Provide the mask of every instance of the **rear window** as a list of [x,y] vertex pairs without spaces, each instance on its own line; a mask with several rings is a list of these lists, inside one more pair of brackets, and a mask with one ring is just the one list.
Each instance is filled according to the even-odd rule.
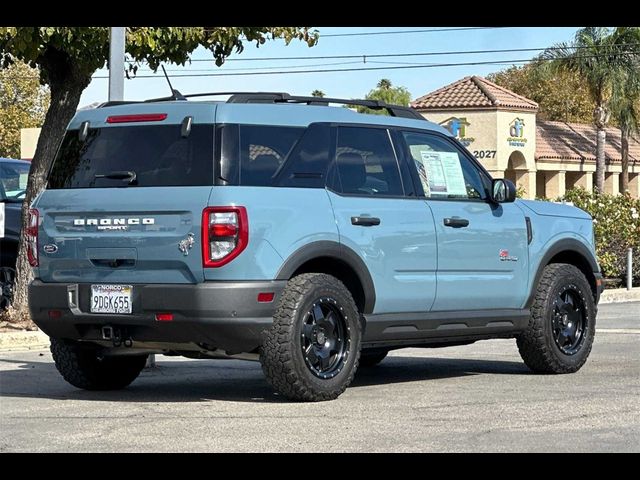
[[[189,136],[185,138],[181,136],[181,125],[162,125],[142,126],[138,125],[90,129],[85,141],[80,141],[78,130],[71,130],[66,133],[51,170],[48,182],[48,189],[83,188],[175,186],[204,186],[213,184],[213,125],[193,125]],[[122,176],[122,172],[135,172],[135,181],[128,178],[109,178],[109,176]]]

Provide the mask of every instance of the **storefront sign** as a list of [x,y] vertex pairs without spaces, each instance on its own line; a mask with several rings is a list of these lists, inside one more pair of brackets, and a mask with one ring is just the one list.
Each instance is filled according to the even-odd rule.
[[516,118],[509,124],[509,135],[510,135],[507,139],[509,145],[516,147],[525,147],[527,140],[524,136],[524,128],[525,124],[523,118]]
[[470,124],[465,117],[450,117],[439,124],[452,133],[463,145],[468,146],[473,142],[474,142],[475,138],[466,136],[467,132],[466,129]]

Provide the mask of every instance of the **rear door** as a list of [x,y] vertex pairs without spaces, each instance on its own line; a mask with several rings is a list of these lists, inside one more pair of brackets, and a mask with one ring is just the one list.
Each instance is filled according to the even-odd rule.
[[410,176],[401,172],[388,130],[384,128],[349,126],[339,126],[337,133],[337,144],[333,172],[330,173],[328,194],[332,203],[341,242],[359,255],[368,267],[375,285],[376,295],[375,313],[426,312],[430,309],[435,297],[436,244],[433,217],[420,198],[413,195],[413,186]]
[[50,172],[47,188],[35,205],[40,212],[39,254],[40,258],[39,277],[46,282],[193,283],[202,281],[203,277],[200,237],[202,211],[207,204],[213,186],[213,106],[190,115],[174,105],[144,105],[142,114],[129,112],[121,115],[122,109],[98,109],[88,115],[90,122],[86,138],[81,138],[82,127],[77,119],[66,134]]

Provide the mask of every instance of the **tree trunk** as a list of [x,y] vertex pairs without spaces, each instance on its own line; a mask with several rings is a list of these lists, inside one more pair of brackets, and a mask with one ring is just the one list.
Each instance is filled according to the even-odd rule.
[[598,127],[597,133],[596,154],[596,182],[595,189],[600,193],[604,193],[605,169],[606,168],[605,161],[605,153],[606,131],[604,128]]
[[629,190],[629,176],[628,172],[629,168],[629,130],[626,128],[622,128],[621,131],[621,178],[620,190],[623,194]]
[[51,102],[44,121],[38,141],[36,151],[31,163],[26,195],[22,208],[22,226],[16,270],[16,282],[14,288],[13,304],[8,313],[7,318],[11,321],[21,322],[28,318],[28,309],[27,288],[33,277],[33,273],[27,259],[25,237],[29,207],[38,194],[44,189],[46,182],[46,175],[68,124],[75,113],[82,93],[90,81],[91,75],[79,74],[71,69],[66,69],[64,73],[56,72],[55,81],[50,81]]
[[598,103],[594,110],[593,114],[594,124],[597,128],[596,149],[596,179],[595,190],[599,193],[604,193],[605,168],[606,168],[605,160],[606,126],[610,117],[610,113],[606,105],[601,103]]

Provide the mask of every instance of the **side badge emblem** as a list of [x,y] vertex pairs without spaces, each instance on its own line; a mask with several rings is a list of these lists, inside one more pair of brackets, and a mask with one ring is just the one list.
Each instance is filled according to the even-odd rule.
[[509,255],[509,251],[505,249],[500,249],[499,252],[499,257],[500,261],[509,261],[516,262],[518,261],[518,257]]
[[53,254],[57,252],[58,250],[58,246],[54,244],[48,244],[43,246],[43,251],[48,254]]
[[178,244],[178,247],[185,257],[189,255],[189,251],[193,246],[195,243],[194,235],[193,233],[189,233],[186,239],[181,240]]

